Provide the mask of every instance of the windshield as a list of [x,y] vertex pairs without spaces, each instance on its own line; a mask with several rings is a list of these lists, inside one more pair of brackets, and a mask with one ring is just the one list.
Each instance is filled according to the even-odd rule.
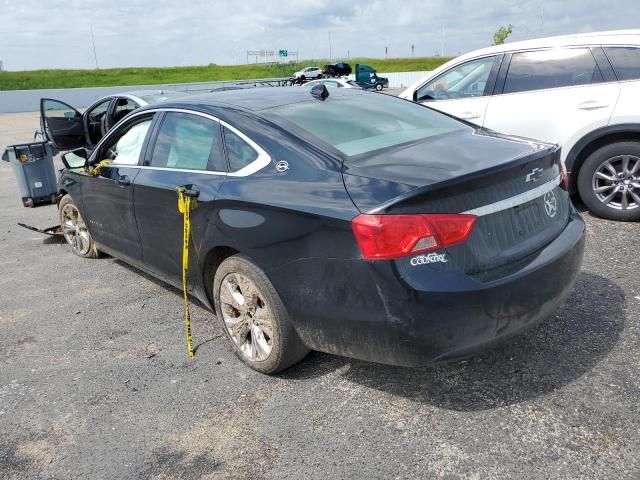
[[415,103],[380,94],[365,94],[330,97],[324,101],[312,101],[276,107],[263,112],[267,117],[293,131],[302,131],[303,136],[318,139],[332,146],[346,156],[355,156],[386,148],[392,147],[467,128],[466,125],[445,115]]

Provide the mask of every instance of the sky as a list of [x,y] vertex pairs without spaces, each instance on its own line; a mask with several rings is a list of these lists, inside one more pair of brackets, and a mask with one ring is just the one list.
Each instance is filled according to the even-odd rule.
[[[442,41],[444,28],[444,55],[451,56],[491,45],[493,33],[502,25],[513,24],[512,41],[562,34],[617,29],[640,28],[639,0],[494,0],[351,0],[237,0],[233,1],[175,0],[0,0],[0,58],[5,70],[29,70],[47,68],[95,68],[97,62],[100,68],[139,66],[172,66],[246,63],[246,51],[264,49],[298,51],[300,59],[343,59],[361,57],[385,58],[385,47],[389,57],[409,57],[414,44],[414,56],[431,56],[442,53]],[[92,28],[95,40],[95,58],[91,35]]]

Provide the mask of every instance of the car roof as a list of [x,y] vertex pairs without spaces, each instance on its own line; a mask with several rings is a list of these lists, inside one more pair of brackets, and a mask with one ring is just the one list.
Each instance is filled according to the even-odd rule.
[[[232,106],[256,112],[267,109],[286,105],[320,100],[315,99],[307,89],[292,87],[275,87],[273,88],[264,88],[224,91],[191,96],[179,100],[162,103],[162,108],[198,107],[209,109],[208,107],[227,107]],[[338,89],[331,91],[330,96],[339,97],[350,95],[361,95],[366,93],[357,89]]]
[[180,92],[172,90],[150,90],[138,90],[114,93],[114,94],[107,95],[98,99],[94,104],[110,98],[119,97],[128,98],[134,100],[142,106],[148,105],[149,103],[141,97],[152,95],[177,94],[182,94],[187,95],[187,93]]
[[491,54],[530,49],[560,46],[601,45],[627,44],[640,45],[640,29],[633,29],[629,30],[624,30],[593,32],[540,38],[506,43],[502,45],[489,47],[473,51],[456,58],[457,60],[469,57],[477,57],[487,54]]
[[487,56],[523,50],[569,46],[594,45],[640,45],[640,29],[605,31],[547,37],[507,43],[502,45],[489,47],[472,51],[454,58],[429,72],[423,77],[409,86],[404,92],[413,91],[425,82],[431,80],[450,68],[470,60]]

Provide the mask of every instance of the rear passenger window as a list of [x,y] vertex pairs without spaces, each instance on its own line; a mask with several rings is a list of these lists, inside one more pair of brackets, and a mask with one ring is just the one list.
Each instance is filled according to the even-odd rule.
[[583,48],[573,48],[569,49],[556,49],[517,53],[513,53],[507,76],[503,93],[511,93],[571,86],[586,85],[603,81],[602,77],[594,58],[589,49]]
[[233,172],[237,171],[250,164],[258,158],[258,152],[243,139],[233,131],[227,128],[224,128],[224,136],[227,154],[229,162],[230,171]]
[[640,79],[640,48],[632,47],[605,47],[604,49],[612,65],[619,80],[629,80]]
[[151,166],[160,167],[193,170],[203,170],[226,171],[222,151],[219,124],[213,120],[196,115],[184,113],[168,112],[162,122],[154,147],[151,159]]

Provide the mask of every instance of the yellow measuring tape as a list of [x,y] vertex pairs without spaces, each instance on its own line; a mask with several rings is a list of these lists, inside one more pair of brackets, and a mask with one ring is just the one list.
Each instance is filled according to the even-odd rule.
[[189,254],[189,245],[191,232],[190,211],[197,207],[197,200],[185,193],[186,189],[182,187],[177,188],[178,200],[178,211],[183,214],[184,223],[183,224],[183,238],[182,261],[182,268],[183,292],[185,307],[185,324],[187,339],[187,346],[188,354],[191,359],[195,359],[195,354],[193,350],[192,341],[190,313],[190,307],[188,295],[188,276]]
[[112,163],[112,160],[103,160],[94,166],[94,167],[89,174],[92,176],[96,176],[99,175],[104,167]]

